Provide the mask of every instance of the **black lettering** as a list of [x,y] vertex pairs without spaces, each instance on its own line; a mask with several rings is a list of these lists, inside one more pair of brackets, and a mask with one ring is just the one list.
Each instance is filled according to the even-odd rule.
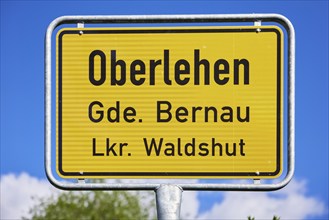
[[241,118],[241,111],[240,107],[237,107],[237,117],[238,121],[243,122],[249,122],[250,113],[250,109],[248,105],[246,108],[246,113],[244,118]]
[[183,156],[181,146],[181,138],[178,138],[177,149],[178,147],[178,154],[179,156]]
[[244,84],[247,85],[249,84],[249,64],[248,60],[244,59],[238,60],[240,59],[234,59],[234,84],[237,85],[239,84],[239,66],[242,64],[244,68]]
[[[229,81],[229,77],[225,77],[221,78],[220,75],[223,74],[229,74],[229,63],[224,59],[220,59],[216,61],[214,65],[214,78],[215,82],[219,85],[224,85]],[[223,66],[223,69],[221,69],[221,66]]]
[[215,142],[215,138],[212,138],[212,156],[215,156],[215,151],[216,149],[214,148],[218,147],[219,156],[222,156],[222,145],[219,143]]
[[[190,60],[193,64],[190,64],[189,59],[180,59],[175,62],[173,60],[174,66],[170,66],[170,50],[166,48],[163,52],[163,58],[158,60],[152,59],[149,60],[149,67],[146,66],[147,61],[136,59],[128,63],[123,59],[117,59],[117,50],[110,50],[110,75],[110,85],[121,86],[125,84],[128,78],[133,85],[139,86],[142,85],[149,79],[149,85],[156,85],[156,67],[163,65],[163,72],[157,74],[163,74],[163,83],[167,85],[172,85],[172,77],[177,85],[187,85],[194,77],[194,85],[201,85],[200,81],[203,81],[202,85],[210,85],[210,67],[211,63],[206,59],[200,58],[200,49],[194,49],[194,60]],[[243,58],[244,59],[233,59],[230,67],[230,63],[225,59],[217,59],[213,64],[213,81],[219,85],[224,85],[228,83],[233,76],[233,85],[239,85],[242,77],[244,85],[249,85],[250,81],[250,65],[248,60]],[[89,55],[89,80],[92,85],[98,86],[103,85],[106,80],[107,76],[106,56],[102,50],[94,50]],[[191,65],[194,71],[194,73],[191,72]],[[127,72],[127,68],[130,69],[130,73]],[[233,69],[232,75],[229,69]],[[169,74],[172,69],[174,73]]]
[[188,110],[184,107],[179,107],[178,109],[177,107],[176,114],[176,120],[180,122],[186,122],[187,120],[187,118],[185,117],[186,118],[181,118],[181,116],[189,116],[188,115]]
[[[116,60],[116,50],[111,50],[111,85],[120,85],[120,86],[125,84],[126,80],[126,63],[122,60]],[[121,74],[120,79],[117,79],[116,76],[116,67],[119,66],[121,67]]]
[[128,143],[120,143],[119,147],[120,145],[120,156],[123,156],[123,147],[128,146]]
[[93,138],[92,142],[93,140],[93,156],[104,156],[104,153],[97,153],[96,150],[96,138]]
[[204,85],[209,85],[210,78],[209,75],[209,61],[205,59],[200,60],[200,51],[198,50],[194,50],[194,84],[196,85],[200,85],[200,65],[203,65],[204,67]]
[[107,147],[106,148],[107,152],[107,156],[111,155],[110,154],[111,151],[113,155],[113,156],[117,156],[117,154],[115,150],[114,149],[115,145],[116,147],[116,143],[112,143],[114,144],[110,145],[110,139],[108,138],[106,138]]
[[180,78],[180,75],[186,74],[190,74],[190,66],[187,60],[181,59],[182,60],[178,60],[175,64],[175,80],[177,84],[181,85],[185,85],[189,82],[190,78],[188,77],[186,77],[183,79]]
[[206,143],[200,143],[199,147],[199,151],[200,150],[198,154],[201,156],[208,156],[209,152],[208,148],[208,144]]
[[104,114],[103,110],[96,110],[96,114],[99,116],[95,118],[92,113],[93,111],[94,104],[95,105],[99,105],[97,106],[103,108],[103,107],[102,103],[98,101],[93,101],[95,102],[90,103],[88,110],[88,114],[89,118],[91,121],[96,123],[102,121],[102,120],[104,116]]
[[155,85],[155,70],[156,66],[161,65],[162,61],[160,60],[150,60],[150,85]]
[[228,111],[226,112],[221,114],[221,120],[224,122],[233,122],[233,110],[232,108],[228,106],[226,106],[222,107],[223,112],[224,111]]
[[212,111],[213,113],[213,122],[217,122],[217,117],[218,113],[216,108],[212,106],[210,107],[205,107],[205,122],[208,122],[209,120],[209,111]]
[[233,143],[233,148],[232,152],[229,152],[229,143],[224,144],[226,145],[226,152],[227,156],[236,156],[236,143]]
[[153,137],[151,140],[150,146],[148,143],[147,138],[143,138],[145,149],[148,157],[149,156],[152,154],[154,148],[155,155],[158,156],[160,155],[161,148],[162,146],[163,138],[160,138],[160,140],[158,143],[158,145]]
[[167,148],[164,150],[164,154],[167,156],[175,156],[175,147],[173,143],[167,143],[165,144]]
[[[141,85],[145,82],[145,78],[142,77],[138,80],[136,79],[136,75],[144,75],[145,73],[145,65],[143,61],[139,60],[135,60],[131,63],[130,68],[130,78],[131,82],[135,85]],[[139,68],[138,69],[135,67],[139,66]]]
[[127,118],[131,116],[133,116],[131,117],[136,116],[136,110],[132,107],[128,107],[126,108],[125,109],[123,113],[123,116],[125,121],[131,123],[135,121],[135,118]]
[[195,156],[195,138],[192,138],[192,142],[191,143],[187,143],[185,146],[185,155],[188,156]]
[[245,156],[244,149],[243,147],[245,146],[244,140],[242,139],[240,139],[240,144],[239,142],[240,150],[240,154],[241,156]]
[[197,111],[201,111],[202,109],[203,108],[199,106],[197,107],[192,107],[192,122],[196,122],[196,113]]
[[[157,101],[157,122],[168,122],[172,119],[172,115],[170,111],[172,107],[170,102],[166,101]],[[167,118],[163,118],[162,119],[161,114],[163,114],[167,115]],[[166,105],[167,107],[166,109],[162,109],[161,107],[162,105]]]
[[171,85],[172,83],[169,77],[169,50],[164,50],[164,68],[163,66],[164,70],[164,81],[167,85]]
[[[120,110],[120,102],[118,101],[116,101],[116,105],[117,106],[108,108],[107,114],[107,118],[109,122],[119,122],[120,120],[120,113],[119,108]],[[114,118],[111,116],[113,116],[112,113],[114,113]]]
[[[104,53],[100,50],[95,50],[91,52],[89,58],[89,80],[93,85],[97,86],[101,85],[105,82],[106,78],[106,57]],[[95,78],[95,69],[94,64],[95,60],[95,56],[99,56],[100,58],[100,77],[97,81]]]

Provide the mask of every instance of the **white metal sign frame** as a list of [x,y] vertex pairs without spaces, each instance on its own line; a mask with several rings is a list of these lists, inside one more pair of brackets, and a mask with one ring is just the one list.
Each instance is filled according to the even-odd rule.
[[287,185],[293,176],[295,165],[295,34],[293,26],[287,18],[278,14],[210,14],[208,15],[150,15],[122,16],[65,16],[59,17],[52,21],[48,27],[45,39],[45,169],[48,180],[57,188],[68,190],[157,190],[162,184],[127,184],[117,183],[113,184],[109,183],[84,183],[84,181],[78,181],[78,183],[70,183],[61,181],[55,178],[52,172],[52,165],[51,160],[52,156],[51,149],[52,132],[51,130],[52,124],[51,105],[52,107],[51,93],[52,80],[51,82],[52,72],[51,56],[52,50],[52,35],[56,27],[65,24],[78,24],[78,27],[84,24],[98,24],[105,23],[109,24],[128,23],[132,24],[135,23],[221,23],[254,22],[256,26],[260,26],[262,22],[276,22],[284,27],[288,36],[287,60],[288,72],[288,125],[287,132],[288,136],[287,157],[287,172],[285,178],[281,181],[277,183],[267,184],[261,184],[257,181],[252,184],[230,184],[223,183],[207,184],[203,183],[191,184],[174,184],[182,190],[235,191],[266,191],[277,190]]

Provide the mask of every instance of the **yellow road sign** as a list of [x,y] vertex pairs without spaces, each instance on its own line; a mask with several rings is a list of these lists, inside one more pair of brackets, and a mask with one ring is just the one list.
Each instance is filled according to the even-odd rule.
[[64,178],[124,178],[129,177],[140,178],[276,178],[282,173],[282,156],[283,34],[277,26],[247,27],[235,27],[183,27],[143,28],[63,28],[57,35],[56,55],[57,77],[56,135],[57,149],[57,173]]

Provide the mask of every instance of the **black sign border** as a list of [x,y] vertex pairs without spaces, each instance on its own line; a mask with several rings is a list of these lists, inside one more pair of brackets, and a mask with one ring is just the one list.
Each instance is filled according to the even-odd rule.
[[277,131],[276,144],[277,148],[276,161],[276,170],[272,172],[195,172],[67,172],[63,170],[62,155],[62,45],[63,36],[66,34],[81,34],[79,30],[64,30],[59,33],[58,37],[58,107],[58,123],[57,127],[58,131],[58,158],[57,170],[61,176],[69,178],[78,177],[76,178],[93,177],[143,177],[141,176],[150,177],[164,177],[162,178],[173,177],[221,177],[235,177],[239,178],[243,177],[256,179],[278,175],[281,171],[281,87],[282,89],[281,80],[281,57],[282,51],[281,46],[281,32],[276,28],[246,27],[238,27],[234,29],[229,28],[211,29],[172,29],[168,28],[164,29],[133,29],[135,30],[128,29],[91,29],[93,30],[83,29],[83,34],[145,34],[164,33],[168,34],[175,33],[230,33],[245,32],[252,33],[259,32],[259,28],[263,32],[274,32],[277,36],[277,123]]

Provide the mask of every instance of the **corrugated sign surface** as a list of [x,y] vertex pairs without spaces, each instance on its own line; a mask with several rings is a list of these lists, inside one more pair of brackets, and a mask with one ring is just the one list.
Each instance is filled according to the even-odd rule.
[[274,178],[280,175],[282,170],[282,77],[283,35],[278,27],[269,26],[261,27],[238,27],[115,28],[66,28],[59,31],[56,44],[57,87],[56,125],[57,137],[57,171],[63,178],[107,178],[111,177],[170,178]]

